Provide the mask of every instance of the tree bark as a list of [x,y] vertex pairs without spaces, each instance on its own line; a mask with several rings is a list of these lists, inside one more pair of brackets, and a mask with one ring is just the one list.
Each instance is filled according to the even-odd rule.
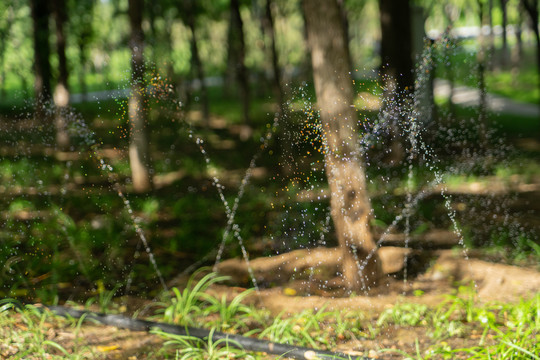
[[226,81],[226,89],[231,87],[233,77],[238,84],[240,98],[242,105],[242,112],[244,123],[250,123],[249,108],[250,104],[249,89],[249,81],[248,72],[245,63],[245,46],[243,26],[243,22],[241,17],[239,0],[230,0],[230,17],[228,41],[228,73]]
[[34,69],[35,77],[34,84],[36,117],[41,120],[45,114],[43,107],[45,103],[50,100],[51,92],[51,67],[49,57],[50,53],[49,40],[50,33],[48,24],[50,12],[48,1],[36,0],[31,0],[31,13],[33,24],[34,56]]
[[144,41],[142,26],[143,0],[129,0],[129,16],[131,29],[130,44],[132,54],[131,63],[132,76],[131,87],[131,93],[129,101],[128,111],[130,123],[130,140],[129,151],[130,163],[132,175],[133,187],[136,192],[145,192],[151,190],[152,186],[152,180],[150,172],[150,162],[148,146],[148,139],[146,127],[147,115],[147,110],[145,106],[146,92],[144,81],[145,68],[143,51]]
[[372,210],[366,187],[365,171],[360,147],[358,142],[357,115],[353,107],[353,93],[349,62],[337,0],[304,0],[302,3],[305,16],[308,39],[311,55],[315,88],[322,126],[326,137],[325,168],[331,192],[331,213],[340,246],[343,252],[342,269],[344,284],[351,290],[358,291],[365,290],[378,283],[381,273],[381,268],[369,223]]
[[67,19],[66,0],[53,0],[53,13],[55,21],[56,37],[56,44],[58,59],[58,80],[54,91],[55,117],[56,143],[59,149],[66,150],[69,148],[70,142],[69,134],[67,130],[68,120],[66,117],[68,113],[68,108],[70,95],[68,83],[68,78],[69,74],[67,65],[66,52],[66,38],[64,30],[64,25]]

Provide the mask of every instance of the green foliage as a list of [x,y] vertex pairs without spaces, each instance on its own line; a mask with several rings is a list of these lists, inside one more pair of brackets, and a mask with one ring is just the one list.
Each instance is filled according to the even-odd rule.
[[377,322],[377,326],[382,326],[391,323],[402,326],[411,326],[426,325],[427,323],[425,318],[428,313],[428,307],[425,305],[411,304],[406,303],[402,304],[399,304],[389,309],[384,310],[379,316]]
[[240,328],[246,331],[246,323],[243,319],[249,319],[251,314],[255,312],[254,308],[242,303],[244,299],[252,294],[254,290],[250,289],[242,292],[234,298],[231,302],[227,302],[226,295],[222,295],[221,299],[220,299],[204,294],[204,298],[209,304],[204,310],[205,315],[215,314],[219,316],[216,320],[209,322],[219,331],[225,331],[230,329],[235,332]]
[[324,333],[324,325],[335,313],[326,312],[324,307],[317,311],[306,310],[288,317],[284,316],[284,311],[280,314],[257,335],[261,338],[276,342],[283,342],[300,346],[319,348],[321,343],[324,346],[330,346],[330,339]]
[[0,336],[3,340],[0,344],[0,353],[7,356],[11,359],[36,358],[37,357],[45,359],[66,359],[70,360],[87,359],[92,352],[89,347],[78,345],[79,333],[84,317],[76,322],[75,339],[69,349],[60,342],[54,339],[55,332],[50,330],[52,326],[61,328],[66,326],[66,320],[54,315],[46,309],[37,307],[33,305],[27,305],[23,306],[11,299],[5,299],[0,302]]
[[194,284],[198,275],[202,274],[206,269],[202,268],[192,275],[186,285],[185,289],[181,291],[177,288],[172,289],[174,295],[171,300],[171,305],[163,303],[163,320],[167,322],[189,326],[194,326],[197,322],[197,318],[203,314],[205,305],[208,303],[208,296],[204,293],[211,285],[229,279],[225,276],[219,276],[215,273],[209,273],[205,275]]
[[[522,301],[518,304],[492,305],[478,306],[474,299],[474,287],[461,287],[455,295],[450,296],[436,309],[428,309],[425,305],[413,304],[399,304],[394,307],[383,312],[377,321],[377,325],[394,324],[400,326],[419,326],[426,329],[428,334],[440,344],[431,347],[424,351],[420,350],[417,339],[416,344],[416,352],[413,356],[401,350],[386,349],[383,351],[396,352],[411,359],[452,359],[461,354],[466,354],[467,358],[476,359],[536,359],[539,350],[538,339],[540,320],[540,293],[526,301]],[[478,345],[467,348],[453,348],[442,340],[455,337],[459,338],[468,336],[471,332],[481,330],[482,334]],[[492,339],[488,344],[488,337]]]
[[254,359],[254,357],[242,350],[242,346],[237,342],[233,340],[225,338],[214,340],[213,338],[214,328],[212,328],[207,339],[202,339],[188,335],[179,335],[167,333],[157,330],[151,332],[158,335],[168,340],[164,344],[165,347],[170,347],[179,348],[176,351],[176,359],[181,360],[208,360],[231,359]]

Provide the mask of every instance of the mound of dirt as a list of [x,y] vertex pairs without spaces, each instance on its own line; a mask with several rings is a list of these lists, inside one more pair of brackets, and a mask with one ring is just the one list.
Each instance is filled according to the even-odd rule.
[[[393,247],[383,247],[379,250],[385,276],[378,287],[361,294],[349,294],[340,287],[339,274],[340,251],[335,248],[319,248],[307,250],[298,250],[272,257],[257,258],[250,261],[251,270],[261,289],[258,297],[254,301],[276,313],[283,311],[293,313],[306,309],[318,309],[325,305],[328,310],[347,308],[378,312],[400,301],[437,305],[442,301],[445,295],[453,293],[457,286],[474,284],[478,300],[482,302],[498,301],[505,302],[514,302],[533,295],[540,290],[540,273],[534,269],[494,263],[468,257],[462,253],[450,250],[422,251]],[[218,273],[230,276],[234,285],[245,286],[249,283],[250,276],[246,262],[240,259],[229,259],[221,263],[218,268]],[[233,296],[230,287],[215,288],[215,291]],[[405,282],[404,263],[408,263],[407,279]]]

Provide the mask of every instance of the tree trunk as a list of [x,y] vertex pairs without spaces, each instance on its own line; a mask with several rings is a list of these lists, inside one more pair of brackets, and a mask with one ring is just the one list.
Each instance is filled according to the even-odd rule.
[[535,36],[536,49],[537,65],[538,87],[539,91],[539,97],[538,101],[540,106],[540,36],[539,23],[538,16],[539,18],[538,0],[522,0],[522,4],[530,18],[530,24]]
[[281,70],[279,66],[279,62],[276,44],[275,34],[274,19],[272,12],[272,8],[273,0],[266,0],[263,23],[265,31],[270,39],[270,53],[273,77],[272,86],[274,94],[279,105],[279,116],[283,116],[286,111],[283,89],[281,83]]
[[70,27],[71,33],[76,35],[76,42],[78,50],[78,71],[77,76],[83,103],[87,100],[87,86],[85,77],[88,72],[88,46],[91,42],[93,33],[92,22],[92,17],[88,16],[89,14],[93,14],[94,4],[94,0],[79,0],[73,9],[71,9],[70,18]]
[[282,124],[279,128],[280,132],[277,137],[277,145],[280,149],[281,153],[284,158],[280,163],[283,176],[289,176],[293,171],[292,167],[293,161],[291,157],[293,153],[293,139],[291,139],[291,133],[284,124],[287,120],[288,116],[288,108],[285,102],[285,96],[282,84],[282,72],[279,63],[279,58],[276,45],[276,39],[274,19],[272,9],[274,2],[273,0],[266,0],[262,24],[265,32],[269,38],[270,42],[269,46],[272,71],[272,89],[278,106],[278,110],[275,114],[275,118],[281,119]]
[[129,15],[131,28],[130,45],[132,54],[131,63],[132,72],[131,91],[128,110],[131,129],[130,130],[130,137],[129,154],[133,185],[135,191],[140,192],[145,192],[151,190],[152,186],[152,181],[149,166],[150,161],[149,156],[148,143],[146,127],[147,116],[146,101],[146,91],[144,81],[145,66],[143,52],[144,40],[142,26],[143,0],[129,0]]
[[7,13],[6,17],[5,28],[0,29],[0,92],[0,98],[4,98],[6,96],[5,81],[6,70],[5,67],[5,60],[7,40],[9,37],[13,23],[15,18],[13,6],[11,4],[6,11]]
[[414,88],[414,81],[412,53],[413,52],[412,41],[411,11],[409,0],[379,0],[381,31],[381,79],[384,85],[383,103],[381,111],[381,115],[388,128],[389,141],[387,161],[394,165],[399,163],[404,159],[405,153],[400,127],[403,116],[400,108],[405,106]]
[[516,44],[512,47],[511,54],[511,64],[512,86],[518,86],[517,78],[520,72],[521,61],[523,54],[522,28],[523,18],[523,5],[520,1],[517,11],[518,11],[518,17],[517,21],[515,25],[515,36]]
[[488,47],[487,45],[488,52],[486,62],[487,66],[491,72],[493,69],[493,60],[492,62],[495,47],[494,42],[493,16],[493,0],[488,0],[488,8],[487,19],[489,31],[488,42]]
[[200,83],[200,88],[201,98],[203,117],[206,125],[209,125],[210,117],[210,109],[207,88],[205,82],[205,75],[203,65],[201,61],[198,48],[198,44],[196,36],[195,12],[193,11],[187,16],[188,23],[191,33],[191,54],[192,56],[191,61],[197,77]]
[[480,30],[478,42],[479,50],[478,48],[477,59],[478,83],[480,95],[479,104],[478,127],[479,138],[481,147],[485,147],[487,140],[487,128],[486,124],[487,118],[487,94],[485,78],[486,66],[486,41],[482,29],[485,19],[484,4],[482,0],[477,0],[479,10]]
[[315,88],[322,126],[326,135],[327,150],[325,154],[326,172],[331,192],[331,213],[340,246],[343,252],[342,272],[344,283],[349,289],[355,291],[366,290],[377,283],[381,274],[381,268],[369,223],[372,210],[366,187],[365,173],[360,146],[358,142],[357,115],[353,107],[353,93],[349,62],[337,0],[303,0],[303,5],[313,70]]
[[48,5],[49,1],[35,0],[31,0],[31,14],[33,22],[34,58],[34,68],[35,78],[34,83],[35,101],[36,99],[35,107],[36,117],[41,120],[45,116],[44,105],[50,100],[51,92],[51,67],[49,57],[50,53],[49,40],[49,18],[50,10]]
[[412,40],[411,13],[409,0],[402,0],[398,1],[390,0],[379,0],[381,31],[381,72],[385,83],[389,81],[396,82],[389,88],[395,87],[396,93],[411,92],[414,87],[414,83],[412,51]]
[[501,59],[501,67],[505,70],[508,66],[508,61],[509,57],[508,44],[507,27],[508,23],[507,18],[508,10],[507,8],[508,0],[500,0],[500,4],[502,15],[502,36]]
[[56,43],[59,69],[58,76],[58,80],[54,90],[55,116],[56,142],[59,149],[66,150],[69,148],[70,140],[67,129],[68,121],[67,117],[70,94],[68,84],[68,71],[66,55],[66,39],[64,29],[64,25],[67,19],[66,4],[66,0],[53,0],[53,11],[56,28]]
[[226,89],[230,89],[234,77],[239,87],[239,93],[242,106],[242,112],[244,123],[250,123],[249,108],[250,101],[249,94],[249,81],[248,72],[245,63],[245,45],[243,27],[243,22],[241,17],[239,0],[230,0],[230,18],[228,42],[228,73],[226,83]]

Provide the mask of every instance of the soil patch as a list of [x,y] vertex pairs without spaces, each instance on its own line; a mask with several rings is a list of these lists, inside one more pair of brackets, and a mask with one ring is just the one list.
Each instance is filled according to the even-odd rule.
[[[283,311],[294,313],[307,309],[318,309],[325,305],[328,310],[341,309],[357,309],[378,312],[398,302],[422,303],[432,306],[439,305],[445,295],[454,293],[457,286],[473,284],[480,302],[515,302],[533,295],[540,290],[540,273],[535,269],[493,263],[467,256],[462,252],[451,250],[428,251],[424,252],[394,247],[381,247],[380,251],[385,275],[381,285],[362,294],[348,294],[338,287],[339,263],[340,258],[338,249],[319,248],[308,250],[299,250],[273,257],[253,259],[250,263],[254,275],[261,288],[257,302],[275,313]],[[247,266],[243,260],[231,259],[220,263],[219,272],[231,276],[235,285],[245,285],[249,278]],[[230,287],[215,287],[218,293],[228,293],[232,298],[234,294]],[[407,260],[408,268],[415,262],[409,271],[408,280],[404,281],[404,265]]]

